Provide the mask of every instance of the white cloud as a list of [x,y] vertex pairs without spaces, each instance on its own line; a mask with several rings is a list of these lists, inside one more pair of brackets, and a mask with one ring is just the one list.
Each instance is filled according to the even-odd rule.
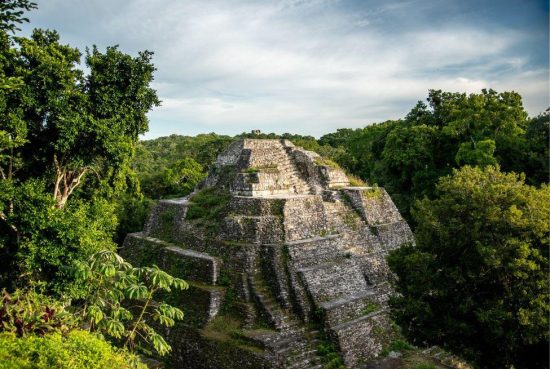
[[[519,32],[451,22],[429,28],[424,25],[400,29],[398,24],[380,26],[382,15],[413,11],[420,4],[414,1],[371,5],[366,1],[363,11],[358,13],[333,0],[289,0],[278,2],[230,1],[133,1],[111,0],[83,1],[56,0],[41,5],[42,23],[51,15],[51,23],[62,22],[70,42],[105,45],[119,43],[122,49],[131,52],[143,49],[154,49],[158,74],[154,85],[164,103],[151,114],[151,132],[148,137],[173,133],[192,134],[211,130],[230,133],[259,128],[265,131],[289,131],[319,135],[344,126],[358,127],[370,122],[401,117],[432,88],[454,91],[475,92],[486,87],[518,90],[524,94],[527,108],[533,114],[544,109],[549,94],[543,71],[531,67],[527,56],[513,52],[514,47],[530,36]],[[62,8],[81,21],[68,24],[58,12]],[[95,17],[82,18],[84,10],[94,13]]]

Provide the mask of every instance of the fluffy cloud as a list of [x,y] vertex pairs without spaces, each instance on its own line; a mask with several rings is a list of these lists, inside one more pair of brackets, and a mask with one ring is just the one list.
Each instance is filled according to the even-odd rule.
[[133,52],[143,49],[153,49],[158,70],[155,85],[164,104],[151,113],[151,137],[173,133],[190,134],[213,131],[233,134],[258,128],[266,131],[302,133],[320,135],[340,127],[359,127],[371,122],[401,117],[432,88],[454,91],[474,92],[486,87],[521,92],[531,115],[543,110],[548,101],[547,69],[536,63],[520,48],[532,35],[524,29],[491,24],[475,24],[451,17],[448,22],[428,22],[427,16],[454,11],[448,1],[420,2],[413,1],[399,2],[362,1],[358,3],[329,0],[290,0],[277,2],[247,1],[185,1],[107,0],[87,1],[52,0],[40,5],[39,11],[30,18],[34,26],[58,28],[67,42],[83,46],[95,43],[101,46],[119,44],[124,51]]

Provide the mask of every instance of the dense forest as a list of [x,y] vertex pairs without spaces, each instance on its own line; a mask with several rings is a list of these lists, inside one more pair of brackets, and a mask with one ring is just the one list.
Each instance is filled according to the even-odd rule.
[[518,93],[486,90],[471,94],[430,90],[425,102],[418,102],[404,118],[368,125],[358,129],[343,128],[318,138],[291,134],[244,133],[231,137],[213,133],[194,136],[171,136],[139,141],[148,128],[147,113],[161,103],[151,84],[154,77],[153,53],[145,51],[131,57],[114,46],[102,51],[95,47],[82,51],[61,43],[57,31],[35,29],[30,37],[18,36],[18,25],[27,21],[24,14],[37,6],[28,0],[0,2],[0,288],[0,368],[146,368],[139,357],[169,355],[170,347],[149,321],[169,327],[184,317],[182,311],[162,301],[163,291],[187,288],[187,283],[153,266],[134,267],[116,253],[127,233],[141,230],[152,205],[159,199],[189,195],[206,176],[218,154],[238,138],[284,138],[330,159],[359,180],[384,187],[414,230],[417,244],[402,247],[391,254],[388,261],[395,276],[396,295],[391,299],[392,316],[411,345],[438,345],[466,359],[476,368],[548,368],[549,319],[550,307],[548,289],[550,220],[549,157],[550,110],[529,118]]
[[[187,195],[203,179],[218,154],[234,140],[241,138],[284,138],[333,160],[350,174],[370,184],[384,186],[415,230],[418,245],[404,248],[390,256],[390,265],[399,278],[397,289],[400,293],[393,301],[395,320],[400,323],[409,339],[416,344],[439,344],[483,367],[541,368],[547,366],[546,349],[548,341],[548,251],[550,192],[548,187],[550,110],[529,119],[518,93],[485,90],[477,94],[452,93],[433,90],[429,92],[427,103],[420,102],[401,120],[373,124],[360,129],[342,129],[319,138],[288,134],[245,133],[232,137],[208,134],[192,137],[175,135],[140,142],[132,166],[139,178],[144,198],[137,209],[143,209],[154,199]],[[140,230],[145,219],[134,218],[135,231]],[[145,216],[146,211],[136,212]]]

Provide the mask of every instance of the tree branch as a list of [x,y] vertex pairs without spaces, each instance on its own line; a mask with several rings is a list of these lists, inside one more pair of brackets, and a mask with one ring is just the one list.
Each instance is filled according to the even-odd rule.
[[18,234],[18,230],[17,227],[10,223],[9,222],[6,215],[3,211],[0,211],[0,220],[3,220],[8,226],[13,231]]

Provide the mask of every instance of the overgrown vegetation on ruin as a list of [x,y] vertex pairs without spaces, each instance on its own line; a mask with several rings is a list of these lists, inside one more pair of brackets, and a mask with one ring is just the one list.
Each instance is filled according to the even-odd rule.
[[186,216],[187,219],[193,221],[199,226],[211,233],[216,232],[220,228],[220,223],[228,209],[229,202],[231,197],[229,191],[215,187],[206,187],[196,193],[190,198]]
[[[185,289],[188,285],[153,266],[130,266],[115,253],[127,233],[141,230],[155,200],[189,195],[211,167],[217,155],[238,137],[283,138],[323,156],[316,164],[346,169],[352,185],[376,184],[384,187],[415,230],[417,243],[405,245],[390,256],[389,265],[398,278],[394,284],[399,294],[392,299],[392,314],[410,341],[418,345],[437,344],[470,360],[476,368],[547,368],[549,297],[547,285],[549,266],[549,111],[529,118],[518,93],[487,90],[469,94],[430,90],[426,102],[418,102],[403,119],[382,122],[357,129],[342,129],[319,138],[289,134],[243,134],[233,137],[211,133],[192,137],[175,135],[142,142],[138,137],[148,130],[147,113],[160,103],[152,84],[155,69],[150,51],[128,55],[115,46],[83,52],[62,42],[57,31],[36,29],[29,38],[18,34],[18,27],[36,4],[28,0],[0,1],[0,286],[3,290],[0,320],[0,361],[13,367],[33,359],[38,367],[62,366],[72,357],[76,368],[101,367],[144,368],[136,354],[168,354],[169,348],[161,334],[143,321],[155,321],[170,328],[184,313],[156,298],[162,290]],[[229,191],[206,187],[191,196],[186,218],[214,234],[228,209]],[[212,322],[207,333],[223,335],[237,329],[238,323],[230,318]],[[330,366],[342,365],[329,343],[318,349]],[[350,228],[357,227],[358,215],[350,212],[344,220]],[[224,308],[230,312],[233,291],[227,291]],[[274,215],[283,216],[283,203],[273,208]],[[248,169],[251,174],[274,169],[266,167]],[[431,363],[415,362],[416,369],[429,368]],[[124,306],[130,302],[137,303],[137,313]],[[382,193],[375,188],[366,195],[375,198]],[[370,305],[363,311],[367,315],[378,306]],[[407,344],[395,344],[405,351]]]

